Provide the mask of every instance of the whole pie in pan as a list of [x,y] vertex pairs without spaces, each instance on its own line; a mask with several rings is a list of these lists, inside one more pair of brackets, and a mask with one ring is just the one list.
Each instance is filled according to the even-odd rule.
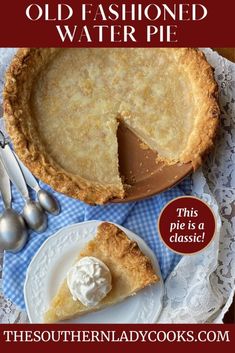
[[135,294],[140,290],[159,281],[158,277],[155,273],[149,258],[144,255],[135,241],[130,240],[124,232],[116,226],[110,223],[104,222],[98,228],[95,238],[89,242],[79,256],[79,259],[86,257],[94,257],[102,261],[110,270],[112,278],[112,288],[100,303],[92,307],[86,306],[78,300],[74,300],[68,286],[66,278],[55,295],[44,317],[44,322],[51,323],[81,316],[91,312],[103,309],[107,307],[118,303],[130,296]]
[[201,52],[190,48],[114,48],[110,49],[100,48],[82,48],[78,49],[20,49],[14,59],[7,73],[4,94],[4,108],[8,131],[13,141],[16,152],[29,169],[39,178],[58,191],[91,204],[102,204],[114,198],[124,198],[126,187],[119,173],[117,130],[120,123],[125,124],[144,144],[157,153],[157,160],[169,165],[179,163],[191,163],[195,170],[201,163],[203,155],[212,147],[218,122],[217,86],[215,82],[212,69]]

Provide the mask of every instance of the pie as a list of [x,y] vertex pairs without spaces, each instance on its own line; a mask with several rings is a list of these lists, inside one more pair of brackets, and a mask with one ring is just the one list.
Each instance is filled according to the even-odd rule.
[[78,258],[89,256],[94,257],[102,261],[110,270],[112,277],[112,289],[102,301],[97,305],[93,307],[88,307],[84,305],[78,300],[74,300],[69,290],[66,279],[64,281],[52,301],[48,310],[45,314],[44,319],[45,323],[50,323],[84,315],[90,312],[96,311],[120,302],[126,298],[135,294],[140,290],[160,280],[154,271],[150,259],[142,253],[136,242],[130,240],[124,232],[115,225],[106,222],[99,225],[95,238],[89,242]]
[[65,49],[20,49],[14,59],[7,73],[4,94],[4,107],[7,129],[13,141],[15,149],[20,158],[35,175],[58,191],[91,204],[102,204],[114,198],[124,198],[126,187],[119,173],[117,130],[120,123],[125,124],[141,141],[158,154],[157,159],[169,165],[179,163],[191,163],[195,170],[201,163],[203,155],[212,147],[218,123],[219,108],[217,102],[217,86],[215,82],[212,69],[201,52],[195,49],[188,48],[85,48]]

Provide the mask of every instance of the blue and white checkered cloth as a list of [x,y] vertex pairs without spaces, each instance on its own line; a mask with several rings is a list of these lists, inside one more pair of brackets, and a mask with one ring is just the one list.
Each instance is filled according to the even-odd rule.
[[[158,259],[163,278],[166,278],[181,258],[182,257],[170,251],[160,240],[157,233],[157,222],[158,216],[165,204],[175,197],[191,193],[191,179],[187,178],[177,186],[165,192],[146,200],[122,204],[111,204],[103,206],[89,206],[77,200],[72,199],[51,190],[48,186],[41,183],[42,188],[54,193],[60,204],[62,212],[57,216],[49,216],[48,229],[42,234],[31,233],[28,242],[23,250],[15,255],[6,251],[4,255],[3,276],[3,291],[4,295],[17,305],[21,309],[25,309],[23,290],[24,281],[27,268],[33,256],[45,240],[50,236],[63,227],[76,223],[91,220],[100,220],[113,222],[124,226],[143,238],[154,252]],[[24,203],[17,191],[13,188],[13,208],[20,213]],[[0,200],[1,209],[3,208],[2,201]]]

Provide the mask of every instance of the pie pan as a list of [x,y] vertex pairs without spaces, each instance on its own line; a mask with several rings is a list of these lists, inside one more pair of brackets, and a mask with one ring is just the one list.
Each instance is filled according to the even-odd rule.
[[188,48],[144,50],[124,49],[117,50],[101,49],[67,50],[26,48],[18,51],[7,72],[4,90],[4,115],[8,132],[19,157],[35,176],[59,192],[92,205],[113,202],[123,202],[139,200],[154,195],[172,187],[200,166],[205,155],[213,146],[219,121],[219,108],[217,100],[218,87],[214,79],[213,70],[202,53],[195,49]]
[[115,199],[111,202],[118,203],[123,203],[132,201],[136,201],[153,196],[173,187],[187,176],[193,172],[193,167],[191,163],[169,165],[165,165],[157,160],[157,154],[149,148],[144,148],[140,140],[136,136],[136,135],[123,125],[120,125],[118,130],[119,152],[119,162],[120,172],[126,183],[131,186],[127,189],[125,199]]

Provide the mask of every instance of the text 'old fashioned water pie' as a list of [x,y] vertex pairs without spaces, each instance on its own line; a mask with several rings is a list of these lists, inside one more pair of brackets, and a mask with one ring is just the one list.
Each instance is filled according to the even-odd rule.
[[219,110],[216,97],[217,89],[212,70],[201,51],[188,48],[165,49],[157,48],[82,48],[78,49],[20,49],[7,72],[4,96],[4,108],[8,131],[13,141],[16,151],[21,159],[34,174],[60,192],[92,204],[102,204],[114,198],[124,198],[126,187],[119,172],[119,164],[117,131],[120,123],[125,124],[144,144],[157,153],[157,159],[169,165],[179,163],[191,163],[194,169],[201,164],[202,156],[212,147],[218,120]]

